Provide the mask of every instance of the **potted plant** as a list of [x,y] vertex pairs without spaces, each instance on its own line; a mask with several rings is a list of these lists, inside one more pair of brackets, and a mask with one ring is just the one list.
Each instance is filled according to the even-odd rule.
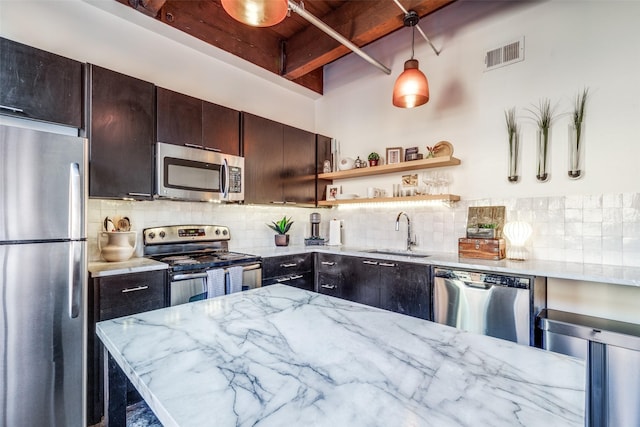
[[375,152],[373,152],[368,155],[369,166],[377,166],[380,158],[379,154]]
[[275,242],[276,246],[288,246],[289,242],[289,236],[287,233],[291,227],[293,223],[290,218],[283,216],[282,220],[276,221],[272,221],[272,224],[267,224],[267,226],[274,230],[277,234],[275,236]]

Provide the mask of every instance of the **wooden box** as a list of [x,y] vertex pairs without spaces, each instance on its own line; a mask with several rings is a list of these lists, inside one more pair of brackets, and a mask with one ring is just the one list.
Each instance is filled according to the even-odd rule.
[[506,248],[506,244],[504,239],[485,239],[459,238],[459,257],[492,260],[500,260],[505,258]]

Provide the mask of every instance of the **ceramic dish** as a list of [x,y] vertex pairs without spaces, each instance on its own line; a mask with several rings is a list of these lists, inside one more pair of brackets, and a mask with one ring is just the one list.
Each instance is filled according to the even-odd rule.
[[347,200],[356,198],[360,197],[356,194],[338,194],[334,197],[338,200]]
[[437,143],[436,143],[434,147],[436,148],[435,155],[435,157],[442,157],[453,156],[454,149],[452,144],[450,142],[446,141],[441,141]]

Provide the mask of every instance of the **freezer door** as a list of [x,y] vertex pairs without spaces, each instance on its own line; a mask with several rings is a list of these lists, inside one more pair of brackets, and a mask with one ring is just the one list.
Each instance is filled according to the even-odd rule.
[[86,276],[84,272],[85,242],[57,242],[32,244],[0,245],[0,368],[0,426],[84,426],[83,359],[84,324],[83,295]]
[[38,241],[60,239],[77,239],[86,237],[84,220],[85,202],[86,139],[81,138],[8,126],[0,125],[0,242],[15,241]]

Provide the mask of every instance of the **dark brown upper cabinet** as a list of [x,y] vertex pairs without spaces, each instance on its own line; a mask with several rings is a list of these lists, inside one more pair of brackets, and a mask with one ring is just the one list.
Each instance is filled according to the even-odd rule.
[[268,204],[272,203],[281,204],[297,204],[305,206],[316,206],[316,151],[315,134],[264,118],[247,113],[243,113],[243,149],[245,160],[245,203]]
[[274,203],[284,203],[282,176],[283,156],[283,124],[247,113],[243,113],[243,150],[245,161],[245,203],[265,204]]
[[0,114],[10,115],[18,117],[71,126],[79,129],[83,127],[83,80],[82,76],[83,64],[77,61],[6,39],[0,37]]
[[155,113],[155,89],[154,84],[93,65],[88,66],[89,80],[90,122],[89,129],[90,152],[89,167],[89,196],[100,198],[130,198],[140,200],[152,200],[154,175]]
[[215,151],[233,155],[240,155],[240,112],[235,110],[163,88],[157,87],[157,133],[158,141],[178,145],[183,145]]

